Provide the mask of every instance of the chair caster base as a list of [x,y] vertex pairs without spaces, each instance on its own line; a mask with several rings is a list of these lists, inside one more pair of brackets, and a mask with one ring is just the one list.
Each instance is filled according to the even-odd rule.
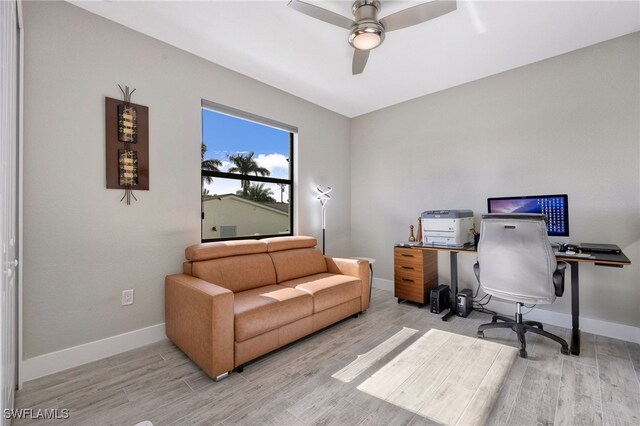
[[484,338],[484,333],[482,331],[478,331],[477,333],[477,337],[480,338]]
[[525,349],[520,349],[520,357],[523,358],[527,358],[527,353]]
[[561,353],[564,355],[570,355],[570,352],[568,347],[562,347],[561,349]]

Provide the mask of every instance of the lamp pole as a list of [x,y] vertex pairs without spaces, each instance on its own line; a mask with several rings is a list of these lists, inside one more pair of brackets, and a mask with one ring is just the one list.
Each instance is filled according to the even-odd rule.
[[332,190],[331,186],[324,189],[319,185],[315,189],[320,193],[315,197],[321,202],[322,214],[322,248],[323,256],[325,253],[325,245],[326,223],[326,203],[332,198],[329,194]]

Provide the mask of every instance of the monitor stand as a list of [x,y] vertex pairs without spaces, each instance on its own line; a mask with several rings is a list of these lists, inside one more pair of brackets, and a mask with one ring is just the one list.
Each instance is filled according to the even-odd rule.
[[561,246],[559,245],[570,243],[570,241],[569,237],[551,236],[548,237],[548,238],[551,245],[555,252],[559,250],[557,249]]

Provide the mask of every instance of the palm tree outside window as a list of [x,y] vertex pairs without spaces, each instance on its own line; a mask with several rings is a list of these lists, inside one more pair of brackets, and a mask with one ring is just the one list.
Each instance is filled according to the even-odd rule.
[[[253,158],[255,154],[253,151],[247,154],[238,154],[228,155],[228,159],[232,162],[233,166],[227,170],[231,173],[238,173],[244,175],[249,175],[253,174],[263,176],[270,176],[270,170],[264,167],[261,167]],[[251,185],[251,180],[241,180],[242,191],[242,195],[246,196]]]
[[[204,159],[207,148],[206,144],[201,143],[201,170],[219,172],[222,165],[222,161],[217,159]],[[209,195],[209,190],[204,187],[205,183],[208,184],[212,184],[213,180],[213,177],[206,175],[201,175],[201,190],[203,196]]]

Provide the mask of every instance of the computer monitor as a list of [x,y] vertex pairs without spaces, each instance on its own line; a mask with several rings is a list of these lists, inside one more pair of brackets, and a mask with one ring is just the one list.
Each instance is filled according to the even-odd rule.
[[552,195],[520,196],[488,198],[487,202],[488,206],[488,213],[541,213],[547,215],[547,230],[551,241],[560,242],[567,242],[569,235],[568,194]]

